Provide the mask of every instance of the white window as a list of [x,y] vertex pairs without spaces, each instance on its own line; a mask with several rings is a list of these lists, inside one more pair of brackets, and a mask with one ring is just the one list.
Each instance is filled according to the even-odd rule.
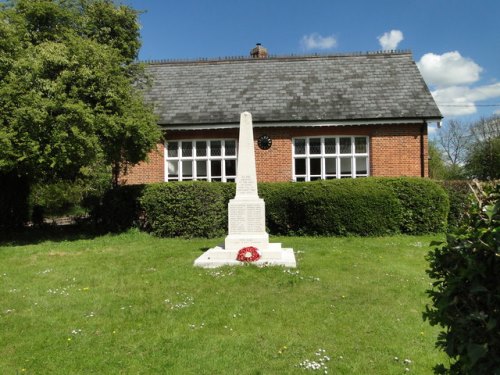
[[237,153],[235,140],[179,140],[177,141],[167,141],[165,145],[165,176],[166,181],[179,181],[200,180],[213,181],[234,182],[236,177],[236,171]]
[[294,181],[311,181],[321,179],[348,178],[365,177],[369,175],[369,146],[368,137],[360,136],[341,136],[337,137],[323,136],[313,137],[293,138],[293,177]]

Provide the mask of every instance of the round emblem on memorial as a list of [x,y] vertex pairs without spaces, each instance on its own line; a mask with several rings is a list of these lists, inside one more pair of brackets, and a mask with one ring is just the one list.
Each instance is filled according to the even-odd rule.
[[265,135],[263,135],[259,137],[257,143],[260,149],[264,150],[268,150],[272,145],[272,140],[269,136]]

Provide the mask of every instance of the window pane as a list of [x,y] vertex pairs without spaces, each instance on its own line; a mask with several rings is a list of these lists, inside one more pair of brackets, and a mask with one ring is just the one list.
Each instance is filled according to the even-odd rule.
[[336,173],[336,158],[325,158],[325,173],[328,175],[335,175]]
[[295,147],[295,154],[298,155],[304,155],[306,150],[305,149],[306,140],[304,139],[295,139],[294,143]]
[[220,177],[222,174],[222,169],[221,165],[222,161],[220,160],[212,160],[211,163],[211,173],[212,179],[215,177]]
[[296,180],[297,182],[301,182],[305,181],[305,177],[297,177]]
[[310,159],[310,175],[321,175],[321,159],[316,159]]
[[221,141],[211,141],[210,146],[211,144],[211,156],[221,156]]
[[167,161],[167,167],[168,177],[171,178],[177,178],[178,176],[178,162],[176,161]]
[[182,161],[182,174],[183,178],[191,178],[193,177],[192,162],[191,160],[186,160],[188,161]]
[[339,143],[340,141],[340,153],[343,154],[347,154],[351,153],[351,138],[349,137],[350,138],[342,137],[344,138],[340,138]]
[[167,145],[167,156],[170,157],[177,157],[178,155],[178,142],[168,142]]
[[367,174],[367,158],[365,157],[359,157],[355,159],[356,163],[356,174]]
[[196,155],[199,156],[206,156],[207,152],[207,142],[205,141],[197,141],[196,144]]
[[226,160],[225,163],[225,170],[226,176],[235,176],[236,174],[236,160],[232,159],[234,160]]
[[201,178],[203,177],[207,177],[207,161],[205,160],[200,160],[196,162],[197,172],[197,177]]
[[366,138],[364,137],[356,137],[355,140],[355,152],[358,153],[366,153],[367,151],[367,145]]
[[236,142],[233,140],[227,140],[229,141],[225,141],[225,155],[230,156],[235,156],[236,154]]
[[182,156],[184,157],[188,157],[192,156],[192,143],[190,142],[182,142],[181,149],[182,147]]
[[325,138],[325,153],[328,154],[335,154],[336,152],[336,139],[334,138]]
[[295,159],[295,174],[298,175],[305,175],[306,173],[306,159]]
[[352,173],[351,162],[351,158],[341,158],[340,161],[341,173],[342,175],[346,174],[350,174]]
[[310,154],[321,154],[321,139],[319,138],[311,138],[309,141],[309,150]]

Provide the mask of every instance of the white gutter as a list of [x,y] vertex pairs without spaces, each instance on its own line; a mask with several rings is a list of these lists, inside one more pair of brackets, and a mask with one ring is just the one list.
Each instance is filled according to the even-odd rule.
[[[427,124],[441,121],[441,118],[431,118],[427,119],[391,119],[369,120],[352,120],[323,122],[272,122],[260,123],[256,122],[252,125],[255,128],[269,127],[273,128],[294,127],[326,127],[349,126],[374,125],[395,124]],[[159,126],[164,129],[172,131],[191,130],[201,130],[224,129],[235,129],[239,128],[239,123],[227,123],[225,124],[196,124],[185,126],[187,125],[168,125],[160,124]]]

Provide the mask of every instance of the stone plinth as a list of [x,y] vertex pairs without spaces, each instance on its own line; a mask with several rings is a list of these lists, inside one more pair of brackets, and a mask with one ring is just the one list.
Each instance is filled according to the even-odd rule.
[[242,248],[252,246],[258,249],[261,255],[261,259],[251,264],[262,265],[280,265],[288,267],[296,267],[293,249],[282,249],[279,243],[270,244],[268,234],[265,230],[265,201],[258,196],[253,132],[252,118],[250,113],[244,111],[240,118],[240,129],[238,149],[238,164],[236,180],[236,196],[228,203],[228,234],[223,245],[211,249],[195,260],[194,265],[207,268],[213,268],[225,265],[240,265],[245,263],[236,260],[238,252]]

